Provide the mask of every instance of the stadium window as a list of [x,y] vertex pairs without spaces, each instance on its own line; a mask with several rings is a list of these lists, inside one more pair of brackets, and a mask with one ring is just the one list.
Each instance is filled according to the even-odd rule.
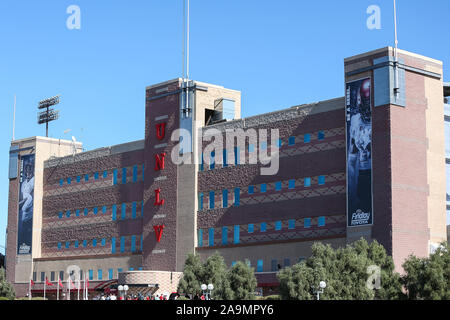
[[312,178],[308,177],[304,179],[304,187],[310,187],[311,185],[311,179]]
[[239,225],[235,225],[237,226],[234,226],[234,244],[239,244],[240,240],[240,229]]
[[77,239],[74,243],[74,247],[77,248],[79,247],[79,242]]
[[126,184],[127,180],[127,168],[122,168],[122,184]]
[[59,185],[62,186],[63,186],[64,182],[64,180],[62,179],[59,180]]
[[98,280],[102,280],[103,276],[102,278],[102,269],[98,269]]
[[248,194],[253,194],[254,192],[254,186],[249,186],[248,189]]
[[137,182],[137,165],[134,165],[133,168],[133,180],[132,180],[133,182]]
[[105,214],[107,210],[107,208],[108,207],[104,206],[102,208],[102,214]]
[[81,179],[81,176],[77,176],[76,178],[76,182],[79,183],[80,183]]
[[223,189],[222,196],[222,206],[223,208],[227,208],[228,206],[228,191],[226,188],[224,191]]
[[59,273],[59,277],[62,282],[64,279],[64,271],[60,271]]
[[135,252],[136,250],[135,241],[136,243],[136,237],[137,236],[133,235],[131,237],[131,252]]
[[210,247],[214,246],[214,228],[209,228],[208,241],[210,243],[208,243]]
[[68,249],[69,249],[70,245],[70,242],[66,241],[68,242],[65,242],[65,248]]
[[61,219],[63,218],[63,212],[59,212],[58,214],[58,218]]
[[227,245],[228,243],[228,227],[223,227],[222,230],[222,245]]
[[89,269],[89,280],[91,280],[92,282],[93,278],[93,270],[91,269]]
[[215,151],[212,151],[210,157],[210,170],[213,170],[215,167]]
[[296,220],[292,219],[290,221],[289,219],[288,225],[288,229],[295,229],[295,221]]
[[264,222],[262,222],[260,226],[260,231],[262,232],[266,232],[267,228],[267,224]]
[[325,226],[325,217],[323,216],[321,217],[319,217],[318,220],[318,227],[322,227]]
[[143,163],[142,168],[142,181],[144,181],[144,175],[145,177],[144,172],[145,174],[144,167],[145,167]]
[[125,252],[125,238],[123,235],[120,240],[120,251],[121,253]]
[[253,233],[254,231],[254,224],[249,224],[248,227],[248,233]]
[[240,163],[240,151],[238,147],[234,147],[234,159],[235,157],[234,161],[235,159],[234,163],[235,165],[239,165]]
[[123,272],[123,268],[118,268],[117,271],[118,269],[118,273],[122,273]]
[[294,189],[295,187],[295,179],[291,179],[290,181],[289,179],[289,187],[287,188],[291,189]]
[[87,240],[83,240],[83,247],[87,247]]
[[304,228],[310,228],[311,224],[311,218],[305,218],[304,221]]
[[116,253],[116,239],[114,236],[111,240],[111,253],[114,254]]
[[198,234],[197,232],[198,240],[198,247],[202,247],[203,245],[203,231],[202,229],[198,229]]
[[215,205],[215,193],[214,191],[210,191],[209,194],[209,209],[214,209]]
[[279,181],[275,183],[275,191],[280,191],[282,187],[282,183],[283,182]]
[[223,149],[223,167],[227,167],[228,166],[227,157],[227,150],[225,149]]
[[55,272],[53,271],[51,271],[51,274],[50,281],[53,282],[55,281]]
[[105,246],[106,244],[106,240],[107,239],[103,238],[101,240],[101,246]]
[[78,208],[76,211],[76,217],[79,217],[80,215],[80,211]]
[[203,209],[203,193],[199,193],[198,199],[199,203],[199,210],[202,211]]
[[263,272],[263,260],[257,260],[257,270],[255,271],[259,272]]
[[265,193],[267,190],[267,184],[263,183],[262,185],[261,183],[261,193]]
[[290,138],[289,136],[289,143],[288,141],[289,146],[295,145],[295,136],[291,136]]
[[318,139],[319,141],[324,140],[325,136],[324,132],[323,131],[319,131],[318,134]]
[[89,180],[89,175],[87,174],[85,174],[85,181],[88,182]]
[[108,280],[112,280],[113,278],[113,269],[108,269]]
[[311,139],[311,138],[310,134],[305,134],[304,137],[304,143],[310,143]]
[[325,177],[326,176],[322,175],[318,177],[318,184],[320,185],[324,185],[325,183]]
[[94,174],[94,180],[98,180],[99,178],[99,174],[100,173],[96,172]]
[[235,188],[234,191],[234,206],[239,206],[240,204],[240,188]]
[[132,204],[132,219],[136,219],[136,212],[137,204],[138,203],[134,202]]
[[58,250],[61,250],[61,242],[58,242],[57,245]]
[[97,246],[97,239],[93,239],[92,242],[92,246],[95,247]]
[[71,183],[71,178],[67,178],[67,182],[69,186]]
[[113,172],[113,185],[116,185],[117,183],[118,170],[116,169],[114,169]]
[[141,201],[141,217],[145,216],[144,215],[144,201]]
[[204,157],[202,152],[200,162],[199,171],[203,171],[204,169]]
[[121,219],[124,220],[126,219],[126,205],[124,202],[121,206]]
[[103,178],[107,178],[108,174],[108,172],[109,171],[105,170],[103,172]]
[[274,272],[278,271],[278,265],[277,260],[271,260],[271,271]]
[[282,147],[282,139],[280,139],[282,138],[278,139],[277,145],[279,149],[280,148]]
[[98,214],[98,207],[94,207],[93,210],[93,214],[96,215]]
[[289,267],[290,265],[290,259],[289,258],[285,258],[284,261],[284,267]]
[[112,221],[116,221],[117,217],[117,207],[118,206],[114,205],[112,207]]
[[280,231],[282,228],[282,222],[280,221],[276,221],[275,226],[275,231]]
[[44,282],[45,280],[45,272],[41,272],[41,282]]

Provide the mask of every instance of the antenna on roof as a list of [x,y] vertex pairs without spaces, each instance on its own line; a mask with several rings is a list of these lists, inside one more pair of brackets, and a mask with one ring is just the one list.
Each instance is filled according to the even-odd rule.
[[398,48],[397,27],[397,17],[396,4],[396,0],[393,1],[394,7],[394,34],[395,40],[394,55],[394,69],[395,73],[394,94],[397,96],[399,92],[399,82],[398,65],[399,61],[398,60]]
[[[182,116],[187,118],[190,117],[190,113],[192,108],[190,106],[190,95],[189,93],[191,89],[189,77],[190,67],[190,25],[190,0],[184,0],[183,1],[183,47],[182,52],[183,60],[182,67],[183,65],[182,78],[182,89],[183,93],[182,106]],[[188,2],[186,6],[186,1]]]
[[72,148],[73,156],[75,156],[77,150],[76,147],[76,142],[77,142],[75,137],[73,135],[72,137]]

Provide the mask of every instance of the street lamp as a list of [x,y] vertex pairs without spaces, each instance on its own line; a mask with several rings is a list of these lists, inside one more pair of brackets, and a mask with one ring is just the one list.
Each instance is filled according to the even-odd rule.
[[123,294],[122,293],[124,289],[122,285],[119,285],[118,288],[119,294],[121,298],[123,298]]
[[208,284],[207,289],[208,287],[209,292],[208,296],[208,300],[211,300],[211,293],[214,288],[213,284]]
[[[212,300],[210,299],[211,297],[211,292],[214,288],[213,284],[207,284],[209,285],[203,284],[202,283],[201,288],[202,290],[206,300]],[[209,290],[209,293],[204,292],[207,290]]]
[[126,298],[127,292],[129,289],[128,285],[124,285],[123,288],[123,289],[125,293],[125,300]]
[[317,295],[317,300],[320,300],[320,294],[323,294],[326,287],[326,282],[324,281],[320,281],[318,288],[317,290],[315,286],[312,286],[313,292],[313,293]]

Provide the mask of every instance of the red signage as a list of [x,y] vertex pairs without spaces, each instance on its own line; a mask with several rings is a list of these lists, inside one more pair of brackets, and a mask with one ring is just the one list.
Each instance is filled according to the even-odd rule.
[[165,226],[163,225],[157,225],[153,227],[155,231],[155,234],[157,242],[160,242],[162,236],[163,230]]

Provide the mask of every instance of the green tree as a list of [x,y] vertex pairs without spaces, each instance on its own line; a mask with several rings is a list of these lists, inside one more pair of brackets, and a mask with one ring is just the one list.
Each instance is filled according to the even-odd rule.
[[200,287],[202,283],[203,266],[201,260],[199,256],[191,253],[186,259],[182,277],[178,285],[178,292],[179,292],[193,296],[197,294],[202,293]]
[[254,274],[254,269],[250,267],[250,266],[243,262],[239,261],[230,269],[228,273],[228,277],[230,284],[231,289],[233,293],[233,300],[251,300],[255,298],[254,293],[256,289],[257,283],[256,278]]
[[[325,245],[321,243],[315,243],[312,247],[312,256],[301,263],[282,270],[277,274],[280,282],[280,292],[282,299],[295,300],[304,300],[315,299],[314,292],[320,281],[326,281],[327,287],[321,295],[322,299],[344,300],[365,299],[398,299],[402,297],[400,277],[394,270],[394,266],[392,258],[386,254],[385,248],[375,241],[368,244],[366,240],[362,239],[352,244],[342,248],[334,249],[329,245]],[[369,266],[375,266],[380,272],[380,286],[377,290],[369,288],[367,283],[370,276],[367,271]]]
[[0,269],[0,297],[4,297],[12,300],[15,298],[15,294],[13,286],[6,280],[5,271],[5,269],[1,268]]
[[419,258],[411,255],[404,263],[403,266],[405,274],[402,278],[402,282],[407,292],[408,299],[441,300],[450,300],[450,257],[449,246],[447,243],[443,243],[436,251],[427,258]]
[[228,278],[228,268],[225,262],[223,257],[217,252],[210,256],[209,256],[203,265],[202,273],[201,278],[202,283],[207,285],[212,284],[214,285],[214,289],[212,292],[212,298],[215,300],[229,300],[233,298],[233,292],[230,286],[230,282]]

